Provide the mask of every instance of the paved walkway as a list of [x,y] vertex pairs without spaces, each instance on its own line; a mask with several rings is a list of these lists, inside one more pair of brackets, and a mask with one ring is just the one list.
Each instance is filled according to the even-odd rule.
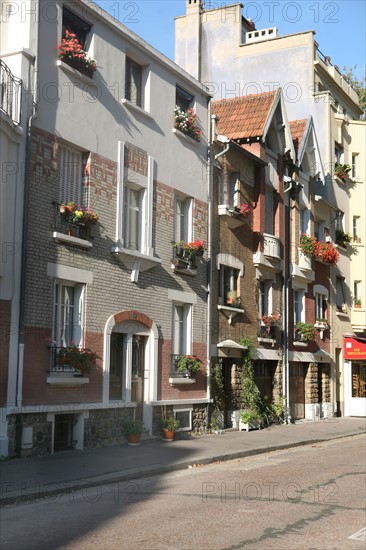
[[274,426],[263,430],[254,430],[249,432],[227,431],[221,434],[210,434],[183,440],[176,440],[170,443],[160,440],[144,441],[141,446],[133,447],[125,445],[83,451],[67,451],[45,456],[14,459],[1,462],[1,482],[0,503],[5,504],[17,501],[51,499],[53,495],[103,484],[124,481],[185,468],[198,464],[204,464],[252,455],[285,448],[366,433],[366,418],[343,417],[315,422],[301,422],[289,425]]

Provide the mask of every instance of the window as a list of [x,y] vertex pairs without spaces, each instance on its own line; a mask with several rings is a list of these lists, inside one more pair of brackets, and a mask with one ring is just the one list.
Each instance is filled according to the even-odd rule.
[[342,163],[343,161],[343,147],[337,143],[335,142],[334,152],[335,162],[338,163]]
[[306,216],[306,210],[302,209],[300,209],[299,215],[300,219],[299,223],[300,235],[308,233],[307,232],[307,228],[308,226]]
[[123,226],[124,244],[125,248],[136,250],[141,250],[141,236],[142,222],[141,220],[142,206],[144,191],[135,189],[126,185],[124,192],[123,219]]
[[62,37],[65,38],[66,34],[66,29],[71,32],[75,34],[78,41],[84,50],[86,44],[87,36],[90,31],[92,27],[91,25],[66,8],[67,7],[63,7],[62,32]]
[[359,243],[361,242],[360,233],[360,217],[358,216],[354,216],[353,219],[353,240],[355,243]]
[[83,334],[83,309],[84,285],[80,284],[73,285],[69,283],[64,283],[61,281],[56,281],[54,291],[54,311],[53,338],[56,347],[68,347],[73,340],[76,346],[81,346]]
[[233,172],[229,174],[229,177],[228,202],[224,204],[227,204],[237,206],[240,204],[240,174],[237,172]]
[[194,97],[183,89],[178,86],[176,86],[176,104],[180,109],[180,110],[184,112],[188,110],[192,105]]
[[174,233],[174,242],[185,241],[190,241],[192,236],[192,199],[188,198],[176,197],[175,200],[175,210]]
[[342,277],[337,277],[336,280],[336,305],[338,309],[338,310],[342,310],[345,307],[346,303],[345,295],[344,282],[344,278]]
[[320,293],[315,293],[315,309],[316,319],[325,319],[326,317],[327,305],[327,299],[325,295]]
[[361,306],[361,281],[357,280],[355,280],[354,283],[354,305],[357,306]]
[[299,290],[295,290],[293,293],[294,311],[294,324],[301,321],[303,322],[305,318],[304,311],[304,291]]
[[239,290],[238,279],[240,274],[239,270],[225,265],[221,265],[220,271],[219,290],[219,294],[222,303],[226,305],[231,303],[230,294],[231,292],[235,293],[235,298],[239,298]]
[[66,203],[70,201],[80,202],[82,175],[82,153],[77,150],[61,144],[58,145],[58,169],[59,191],[59,201]]
[[341,232],[344,232],[344,225],[343,223],[344,213],[340,211],[338,211],[336,217],[335,223],[336,233],[337,231]]
[[274,190],[267,188],[265,195],[265,233],[272,235],[274,234]]
[[131,59],[127,57],[126,60],[125,91],[125,95],[126,99],[137,106],[142,107],[142,66],[137,63]]
[[172,352],[176,355],[189,354],[191,351],[191,312],[192,306],[189,304],[174,304],[173,309],[173,341]]
[[358,153],[354,154],[352,154],[352,169],[351,174],[352,172],[352,178],[358,178]]
[[259,307],[260,317],[270,314],[272,311],[272,288],[273,284],[272,281],[265,280],[267,281],[259,281]]
[[366,398],[366,362],[357,362],[352,361],[352,398]]
[[184,407],[174,406],[174,415],[175,419],[180,421],[180,427],[177,431],[188,431],[192,430],[192,409],[190,408]]

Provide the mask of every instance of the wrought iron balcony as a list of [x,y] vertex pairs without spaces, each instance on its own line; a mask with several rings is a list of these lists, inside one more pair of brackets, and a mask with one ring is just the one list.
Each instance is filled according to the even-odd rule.
[[14,76],[7,65],[0,59],[0,110],[10,117],[15,124],[20,124],[20,113],[22,80]]

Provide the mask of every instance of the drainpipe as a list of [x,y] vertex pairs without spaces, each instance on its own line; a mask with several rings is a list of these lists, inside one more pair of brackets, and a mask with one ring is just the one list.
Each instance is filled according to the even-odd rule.
[[[34,41],[35,45],[35,58],[33,72],[29,66],[29,86],[32,96],[32,113],[27,121],[26,138],[25,163],[24,184],[23,219],[22,232],[22,254],[21,267],[20,290],[19,321],[18,355],[17,370],[16,399],[16,407],[19,412],[22,406],[23,378],[24,356],[24,331],[25,309],[26,266],[26,246],[28,230],[29,181],[30,175],[31,139],[31,129],[33,121],[37,115],[38,91],[38,71],[39,67],[38,62],[38,36],[39,30],[38,23],[35,27]],[[38,1],[36,4],[38,12],[37,17],[37,21],[39,21],[39,13],[40,7]],[[20,420],[19,431],[21,428],[21,422]],[[32,83],[32,76],[34,77]]]
[[[213,212],[213,172],[212,153],[213,117],[211,117],[211,107],[210,100],[208,100],[208,146],[207,169],[207,179],[208,219],[207,248],[207,256],[208,260],[207,267],[207,307],[206,340],[207,378],[207,400],[210,404],[211,396],[211,390],[210,386],[211,380],[211,352],[212,330],[211,326],[212,306],[212,295],[211,288],[213,271],[212,256],[212,234]],[[206,431],[208,431],[209,423],[209,416],[207,413],[206,418]]]
[[[207,305],[207,352],[207,398],[210,403],[211,397],[210,385],[211,381],[211,360],[212,330],[211,321],[212,315],[212,297],[211,287],[213,276],[214,267],[212,249],[212,230],[214,221],[213,188],[213,173],[214,163],[218,158],[227,153],[230,147],[230,140],[225,136],[215,134],[217,115],[211,115],[211,108],[210,104],[208,108],[209,112],[209,136],[208,138],[209,146],[207,168],[208,194],[208,219],[207,254],[208,258]],[[216,141],[227,144],[224,150],[215,155],[213,153],[213,142]],[[208,414],[206,420],[206,429],[208,429]]]
[[[286,406],[287,413],[286,423],[291,425],[290,402],[290,389],[289,366],[289,290],[291,278],[290,270],[291,258],[291,227],[292,223],[291,208],[291,200],[295,200],[297,195],[300,193],[303,186],[300,182],[293,179],[288,176],[284,176],[284,182],[289,184],[288,188],[284,190],[284,194],[289,192],[288,207],[288,225],[287,230],[285,233],[286,237],[285,242],[287,241],[287,247],[288,257],[285,252],[284,293],[284,352],[283,365]],[[286,207],[284,203],[284,226],[286,229]]]

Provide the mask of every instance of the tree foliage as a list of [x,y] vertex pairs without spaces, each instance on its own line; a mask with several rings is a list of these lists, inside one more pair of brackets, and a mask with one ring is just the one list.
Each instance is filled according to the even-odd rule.
[[355,66],[348,68],[345,66],[343,67],[344,75],[348,81],[356,91],[359,97],[359,105],[363,112],[361,119],[366,120],[366,71],[361,79],[356,76],[354,72],[357,66],[356,64]]

